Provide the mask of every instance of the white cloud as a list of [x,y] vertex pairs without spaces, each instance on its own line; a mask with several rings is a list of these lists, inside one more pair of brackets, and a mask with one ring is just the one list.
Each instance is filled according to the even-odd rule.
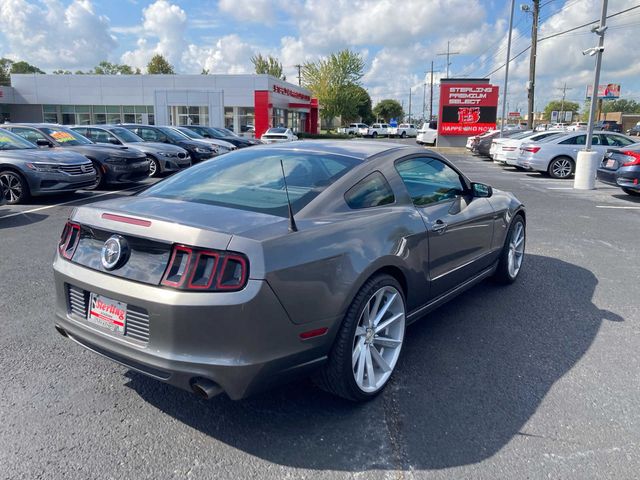
[[270,24],[274,21],[276,10],[280,2],[269,0],[253,0],[240,3],[236,0],[220,0],[218,6],[221,11],[232,16],[238,20],[243,21],[262,22],[260,23]]
[[117,45],[116,39],[109,33],[109,19],[95,13],[93,5],[90,0],[73,0],[66,8],[59,0],[42,0],[39,4],[22,0],[1,0],[0,5],[0,29],[8,43],[8,50],[2,53],[16,59],[24,60],[44,69],[67,68],[89,68],[110,57],[110,53]]

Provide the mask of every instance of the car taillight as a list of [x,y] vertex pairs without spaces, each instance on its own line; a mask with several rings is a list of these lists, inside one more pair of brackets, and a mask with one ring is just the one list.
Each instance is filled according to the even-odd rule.
[[71,222],[67,222],[63,230],[58,247],[59,252],[65,259],[71,259],[78,245],[80,237],[80,225]]
[[627,162],[623,163],[623,166],[639,166],[640,164],[640,152],[630,151],[623,151],[622,154],[632,158],[632,160]]
[[526,146],[528,147],[523,147],[522,150],[526,152],[536,153],[542,148],[538,146]]
[[238,253],[200,249],[182,245],[174,245],[170,259],[161,282],[162,285],[182,290],[205,291],[237,291],[244,288],[248,279],[249,265],[248,259],[243,255]]

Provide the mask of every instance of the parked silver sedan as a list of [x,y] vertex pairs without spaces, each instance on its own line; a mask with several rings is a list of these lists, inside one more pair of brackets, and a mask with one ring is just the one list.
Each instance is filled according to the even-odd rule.
[[137,195],[75,208],[63,231],[54,262],[56,291],[55,329],[81,345],[139,372],[208,398],[224,391],[235,400],[298,376],[312,374],[322,388],[356,402],[378,395],[393,374],[404,343],[406,326],[487,277],[511,284],[520,273],[525,251],[525,209],[513,195],[470,180],[457,167],[433,151],[391,143],[306,141],[262,146],[234,151],[176,174]]
[[[577,153],[585,147],[587,134],[584,130],[557,136],[553,136],[533,142],[524,142],[519,149],[519,154],[516,165],[524,169],[545,172],[554,178],[563,179],[571,177],[574,173],[577,159]],[[628,146],[635,143],[632,138],[621,134],[602,131],[596,131],[593,135],[593,142],[592,149],[604,155],[608,148]]]

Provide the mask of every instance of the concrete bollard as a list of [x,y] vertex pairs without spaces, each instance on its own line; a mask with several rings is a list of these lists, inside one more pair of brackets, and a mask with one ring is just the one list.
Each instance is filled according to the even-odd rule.
[[574,189],[579,189],[586,190],[595,189],[596,175],[599,161],[602,157],[602,153],[594,151],[579,151],[577,155],[577,159],[574,180]]

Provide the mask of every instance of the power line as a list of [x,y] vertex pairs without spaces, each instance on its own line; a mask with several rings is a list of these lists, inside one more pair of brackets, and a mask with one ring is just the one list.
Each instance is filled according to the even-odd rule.
[[456,55],[461,53],[459,52],[450,52],[450,43],[448,40],[447,45],[447,51],[442,53],[437,53],[437,56],[446,56],[446,78],[449,78],[449,68],[451,64],[449,60],[451,55]]
[[[563,35],[599,22],[599,19],[591,22],[560,32],[544,37],[539,38],[538,41],[539,42],[552,38]],[[615,17],[625,13],[632,10],[640,8],[640,5],[636,5],[636,6],[626,9],[611,15],[607,16],[607,19]],[[530,45],[509,60],[509,62],[513,61],[526,52],[532,47]],[[495,73],[506,66],[506,63],[505,63],[488,74],[483,77],[490,77],[494,73]]]

